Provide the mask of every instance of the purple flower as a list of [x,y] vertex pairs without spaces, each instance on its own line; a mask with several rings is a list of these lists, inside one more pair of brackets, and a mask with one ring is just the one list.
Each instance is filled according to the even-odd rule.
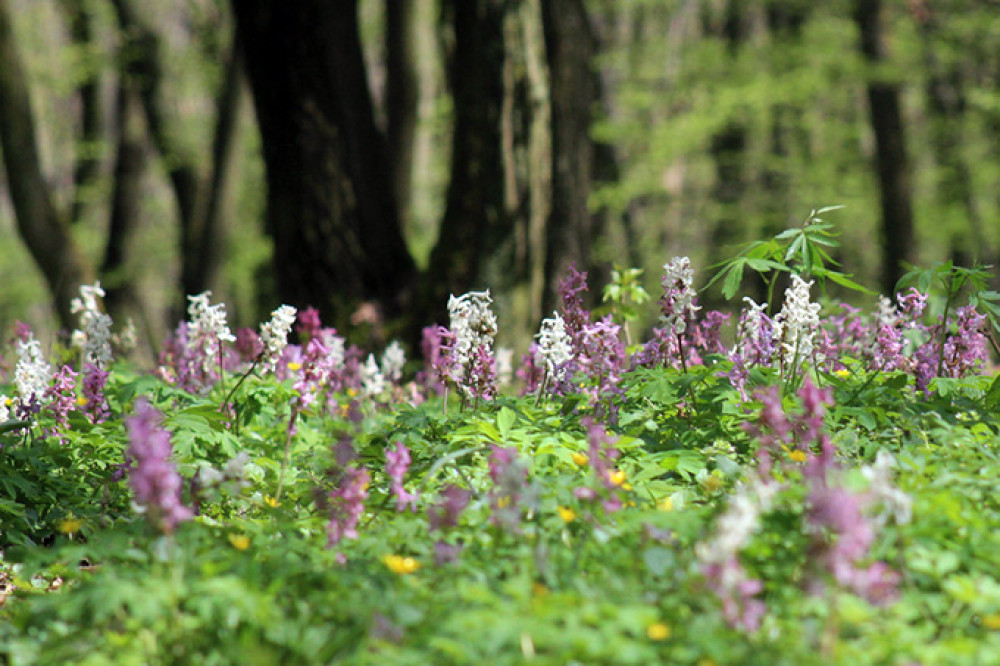
[[172,448],[169,433],[161,428],[161,414],[144,399],[136,400],[134,415],[125,420],[130,442],[125,459],[130,463],[128,468],[129,484],[139,505],[144,506],[151,523],[158,529],[167,534],[172,533],[178,524],[192,517],[192,512],[181,503],[182,480],[170,459]]
[[456,526],[459,516],[468,504],[471,497],[471,491],[454,485],[448,485],[440,494],[442,501],[429,509],[428,513],[430,530],[435,531]]
[[897,327],[889,325],[880,325],[873,355],[874,368],[881,372],[889,372],[903,368],[907,365],[907,360],[903,354],[904,344],[902,333]]
[[57,430],[68,428],[68,414],[76,407],[75,388],[75,380],[77,373],[68,365],[63,365],[52,377],[52,382],[45,392],[45,400],[47,404],[47,409],[53,416],[56,426],[49,434],[57,437],[61,443],[65,445],[66,439]]
[[235,334],[235,348],[241,362],[246,363],[251,363],[260,356],[264,349],[264,346],[260,337],[254,329],[246,327],[238,329]]
[[491,520],[494,524],[516,533],[520,530],[522,508],[532,502],[531,491],[527,481],[528,470],[519,459],[517,449],[513,447],[501,447],[494,444],[491,448],[489,459],[489,474],[494,485],[490,492],[491,507],[492,511]]
[[704,316],[691,330],[691,344],[702,354],[724,354],[727,350],[721,340],[721,333],[723,326],[727,325],[730,319],[730,314],[712,310],[707,312]]
[[582,347],[582,337],[584,328],[590,320],[590,312],[585,309],[581,293],[588,290],[586,272],[578,270],[574,261],[567,269],[567,273],[560,281],[557,287],[557,291],[562,301],[565,330],[573,342],[574,352],[578,352]]
[[364,501],[368,498],[369,474],[365,468],[345,468],[339,487],[329,493],[329,511],[330,519],[327,526],[328,542],[328,548],[336,547],[343,539],[354,539],[358,537],[357,527],[364,510]]
[[104,391],[109,375],[108,371],[96,365],[88,364],[84,366],[83,396],[86,401],[84,408],[85,412],[89,415],[92,423],[103,423],[110,416],[110,409],[104,395]]
[[308,307],[298,313],[296,331],[298,333],[301,343],[304,344],[319,335],[322,325],[318,310],[312,307]]
[[415,512],[417,499],[420,495],[407,492],[403,485],[403,480],[412,459],[407,448],[402,442],[396,442],[395,450],[386,450],[386,471],[390,478],[392,492],[397,498],[397,510],[401,512],[409,509]]
[[958,378],[964,376],[986,361],[987,357],[985,336],[981,332],[987,317],[980,314],[971,305],[957,309],[957,330],[955,334],[949,336],[944,345],[941,371],[944,376]]
[[722,602],[723,617],[731,627],[749,633],[757,630],[766,611],[765,602],[755,597],[763,591],[763,584],[758,580],[749,578],[735,556],[724,562],[705,565],[703,571],[708,587]]
[[580,347],[577,357],[577,365],[592,382],[584,390],[594,403],[618,393],[625,353],[625,349],[619,335],[621,327],[613,322],[609,315],[599,321],[587,324],[582,331]]

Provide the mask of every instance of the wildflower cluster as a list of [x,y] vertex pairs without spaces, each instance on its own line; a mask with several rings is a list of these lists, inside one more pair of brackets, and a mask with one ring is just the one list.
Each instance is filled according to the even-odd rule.
[[449,328],[442,332],[440,375],[455,384],[460,390],[465,400],[491,400],[495,397],[497,388],[496,363],[493,346],[497,331],[497,320],[490,308],[492,300],[488,291],[467,293],[460,297],[451,296],[448,305],[450,320]]
[[172,533],[178,524],[191,518],[193,513],[181,501],[182,480],[171,460],[172,446],[168,432],[161,428],[162,415],[143,398],[136,401],[133,415],[125,419],[130,442],[125,456],[129,464],[128,469],[129,484],[133,491],[137,505],[145,512],[152,525],[164,533]]

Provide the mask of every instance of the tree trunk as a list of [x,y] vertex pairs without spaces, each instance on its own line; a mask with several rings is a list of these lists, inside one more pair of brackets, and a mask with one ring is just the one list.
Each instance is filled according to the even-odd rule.
[[232,6],[243,41],[246,66],[262,138],[268,189],[267,229],[274,240],[274,270],[279,296],[290,305],[318,307],[326,320],[343,326],[360,301],[374,301],[390,317],[401,313],[416,271],[401,232],[383,138],[376,128],[358,33],[356,0],[334,3],[318,0],[288,3],[277,0],[233,0]]
[[[881,79],[870,72],[867,85],[871,121],[876,143],[876,162],[880,189],[881,213],[882,274],[881,285],[884,294],[895,294],[895,284],[904,272],[903,263],[914,260],[913,216],[911,198],[910,171],[906,149],[899,99],[899,85]],[[855,19],[859,28],[861,50],[868,65],[873,68],[885,62],[887,58],[881,22],[881,0],[857,0],[855,7]]]
[[504,96],[504,0],[453,0],[445,4],[450,11],[454,34],[454,47],[448,58],[448,80],[453,99],[454,117],[452,140],[452,162],[444,216],[440,227],[438,240],[432,252],[428,274],[433,306],[437,309],[450,293],[459,294],[471,288],[484,288],[489,285],[475,284],[480,279],[479,262],[487,251],[499,251],[509,237],[504,202],[504,177],[502,148],[501,119]]
[[[715,180],[710,194],[717,210],[710,238],[709,255],[712,263],[728,257],[730,247],[742,240],[744,233],[743,219],[746,213],[740,209],[748,189],[746,169],[747,126],[741,117],[733,117],[711,138],[710,153],[715,163]],[[712,21],[706,29],[724,38],[730,58],[735,59],[745,39],[744,8],[742,0],[727,0],[721,21]],[[706,298],[706,307],[713,305],[712,301]]]
[[551,0],[542,3],[546,48],[550,71],[550,89],[552,109],[552,209],[549,217],[546,236],[546,311],[556,306],[555,288],[571,263],[593,275],[597,266],[592,265],[599,223],[588,207],[588,201],[595,174],[595,146],[589,135],[593,109],[599,100],[599,81],[591,65],[597,49],[597,42],[582,0]]
[[100,273],[106,295],[104,301],[108,311],[117,321],[132,308],[138,306],[134,277],[128,274],[127,259],[127,249],[140,216],[142,201],[142,180],[146,167],[148,152],[141,101],[134,84],[125,77],[118,91],[118,129],[117,148],[109,227]]
[[26,74],[14,41],[8,0],[0,0],[0,119],[0,144],[19,232],[44,276],[52,294],[61,324],[68,329],[73,328],[76,318],[70,311],[70,300],[78,294],[79,286],[90,278],[79,252],[73,241],[67,224],[57,213],[49,186],[43,175],[36,140],[35,122],[31,107]]
[[[86,71],[78,87],[78,91],[81,108],[81,133],[77,147],[78,153],[74,170],[74,196],[69,218],[71,224],[76,224],[82,219],[88,204],[94,197],[92,190],[101,172],[103,147],[103,132],[101,90],[101,78],[98,72]],[[62,4],[68,15],[72,39],[78,47],[87,50],[92,49],[94,40],[91,8],[82,0],[64,0]]]
[[394,193],[399,207],[401,219],[405,222],[409,208],[419,93],[418,87],[419,81],[417,65],[420,55],[417,49],[415,20],[416,0],[385,0],[387,72],[387,132],[390,167]]
[[532,0],[451,0],[444,8],[454,35],[454,46],[448,58],[448,77],[455,108],[451,172],[444,215],[422,294],[426,321],[443,321],[447,296],[475,289],[491,288],[504,298],[497,303],[498,312],[510,323],[508,330],[524,329],[538,317],[543,284],[544,231],[551,203],[551,147],[548,84],[539,4]]

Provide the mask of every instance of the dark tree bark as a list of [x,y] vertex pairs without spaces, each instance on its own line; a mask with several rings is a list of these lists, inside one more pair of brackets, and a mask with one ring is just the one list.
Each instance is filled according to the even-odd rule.
[[[880,189],[882,264],[881,288],[885,294],[895,294],[895,284],[904,272],[903,262],[914,261],[913,217],[910,172],[899,100],[899,85],[870,74],[867,85],[871,121],[876,143],[876,164]],[[875,67],[886,61],[887,56],[881,20],[881,0],[856,0],[854,16],[860,32],[860,45],[863,56],[870,67]]]
[[487,254],[507,254],[509,268],[513,268],[513,253],[510,246],[511,224],[505,210],[505,174],[503,166],[502,127],[505,51],[504,38],[505,0],[451,0],[444,5],[454,32],[453,50],[448,55],[448,81],[454,101],[454,119],[452,141],[452,162],[444,216],[440,227],[438,240],[432,252],[423,299],[429,320],[442,321],[446,300],[449,294],[460,294],[472,288],[485,288],[491,285],[477,284],[482,277],[482,261]]
[[232,7],[243,39],[246,67],[262,137],[268,189],[267,230],[274,240],[274,270],[279,297],[295,306],[316,305],[327,320],[342,326],[360,301],[374,301],[389,317],[401,314],[415,276],[415,268],[401,232],[384,141],[375,124],[358,33],[356,0],[334,3],[318,0],[287,3],[280,0],[233,0]]
[[415,0],[385,0],[386,27],[387,111],[387,133],[390,167],[394,193],[399,206],[400,216],[404,221],[409,207],[419,91],[417,65],[420,55],[417,49],[415,26]]
[[125,76],[118,92],[117,108],[118,132],[109,228],[100,273],[106,294],[104,301],[109,313],[117,320],[130,309],[138,306],[134,281],[127,271],[128,247],[140,215],[142,196],[141,188],[148,157],[148,146],[145,130],[141,101],[135,85]]
[[62,325],[72,329],[76,318],[70,311],[70,300],[77,295],[80,284],[90,280],[81,256],[71,237],[67,223],[57,212],[49,185],[43,176],[36,140],[36,132],[25,71],[14,41],[8,0],[0,0],[0,119],[0,144],[19,232],[42,273],[54,298],[55,307]]
[[[558,305],[555,288],[571,263],[590,274],[599,284],[604,267],[595,265],[594,244],[601,231],[602,219],[590,212],[588,201],[595,175],[595,146],[589,134],[593,111],[600,98],[600,82],[590,65],[597,51],[597,40],[582,0],[551,0],[542,3],[546,49],[550,72],[550,90],[552,110],[552,208],[547,225],[545,271],[547,285],[545,303],[546,312]],[[605,153],[604,158],[613,162],[613,156]]]
[[217,98],[215,131],[212,139],[211,162],[207,168],[200,166],[205,160],[180,147],[172,138],[171,128],[179,123],[171,115],[165,81],[162,40],[156,30],[147,24],[133,0],[112,0],[126,39],[126,65],[130,76],[137,82],[153,144],[164,159],[178,208],[180,233],[181,291],[178,308],[181,312],[186,304],[185,296],[199,293],[216,286],[222,262],[225,232],[222,216],[224,198],[230,183],[242,84],[240,52],[235,37],[229,53],[226,78]]

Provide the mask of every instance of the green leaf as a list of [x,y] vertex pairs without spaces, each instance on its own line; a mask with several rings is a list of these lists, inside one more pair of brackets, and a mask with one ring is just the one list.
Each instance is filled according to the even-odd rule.
[[509,437],[510,431],[517,418],[516,413],[508,407],[504,406],[498,413],[496,418],[497,428],[502,441],[506,441]]

